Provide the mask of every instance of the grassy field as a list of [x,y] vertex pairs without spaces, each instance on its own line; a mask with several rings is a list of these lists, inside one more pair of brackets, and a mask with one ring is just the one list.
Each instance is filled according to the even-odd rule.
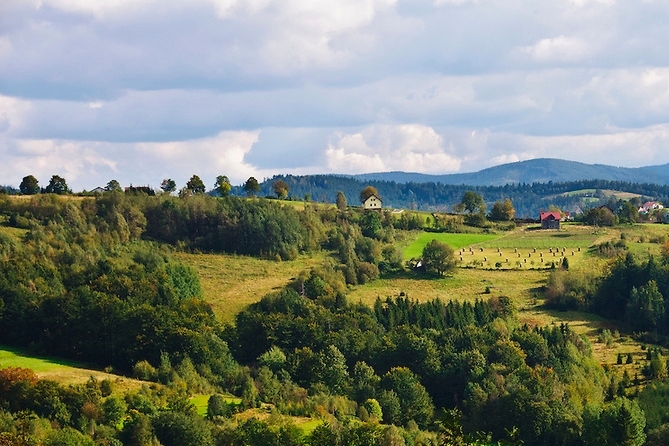
[[[602,194],[606,197],[612,197],[616,199],[628,200],[637,197],[641,197],[641,195],[633,193],[614,190],[605,189],[601,190]],[[586,197],[595,195],[597,191],[596,189],[582,189],[580,190],[572,191],[557,195],[552,197],[563,196],[568,197],[581,196]]]
[[117,390],[121,391],[140,388],[144,382],[87,368],[86,366],[78,363],[60,359],[45,357],[35,357],[16,349],[0,345],[0,369],[11,367],[15,367],[28,368],[36,372],[39,378],[53,380],[65,384],[75,384],[84,383],[92,376],[99,380],[109,379],[115,382],[115,386]]
[[321,263],[325,254],[318,254],[314,256],[302,256],[292,261],[283,261],[265,260],[247,256],[216,254],[199,254],[177,253],[174,255],[186,264],[190,265],[198,271],[205,299],[210,303],[215,314],[224,322],[232,322],[236,314],[249,304],[259,301],[263,296],[271,292],[282,288],[301,271]]
[[21,241],[25,235],[28,231],[24,229],[16,228],[7,226],[6,217],[0,215],[0,233],[4,234],[17,241]]
[[450,275],[440,279],[427,276],[419,276],[409,273],[394,278],[383,278],[361,286],[354,287],[349,293],[348,298],[350,302],[360,302],[371,306],[377,298],[397,297],[402,291],[411,298],[421,301],[427,301],[439,298],[445,301],[451,300],[470,301],[477,299],[486,299],[491,295],[506,295],[513,299],[514,303],[521,308],[533,304],[537,296],[537,289],[545,283],[547,272],[539,270],[521,270],[517,271],[503,270],[495,270],[489,271],[481,269],[459,268]]
[[426,244],[435,239],[450,246],[455,249],[460,249],[464,247],[475,246],[484,242],[495,240],[501,236],[493,234],[466,234],[443,233],[421,232],[416,240],[404,249],[403,256],[406,260],[420,257]]
[[[199,415],[205,417],[207,413],[208,402],[211,395],[207,394],[199,394],[190,397],[190,403],[195,406]],[[242,399],[231,395],[227,396],[224,395],[224,399],[229,403],[231,402],[236,404],[240,404]]]

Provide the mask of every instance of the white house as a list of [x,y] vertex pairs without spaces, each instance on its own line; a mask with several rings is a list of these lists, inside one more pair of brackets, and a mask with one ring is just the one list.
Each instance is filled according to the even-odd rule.
[[363,206],[364,209],[381,209],[382,207],[382,200],[377,196],[373,194],[370,196],[364,201]]
[[664,207],[663,205],[657,202],[651,201],[644,203],[638,210],[638,212],[643,214],[656,210],[663,209]]

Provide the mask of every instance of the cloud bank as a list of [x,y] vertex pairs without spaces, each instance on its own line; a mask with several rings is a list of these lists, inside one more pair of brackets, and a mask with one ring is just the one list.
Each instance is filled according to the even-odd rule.
[[556,157],[591,163],[637,166],[668,163],[667,138],[669,123],[669,54],[664,47],[669,38],[669,3],[658,0],[503,1],[499,0],[337,0],[321,4],[303,0],[107,0],[4,0],[0,6],[0,184],[18,185],[24,175],[34,174],[44,184],[52,174],[64,175],[74,189],[90,189],[115,178],[125,185],[158,185],[167,176],[182,184],[193,174],[199,174],[211,188],[217,175],[227,175],[238,185],[251,175],[262,178],[278,173],[354,173],[393,170],[438,173],[473,171],[496,164],[539,157]]

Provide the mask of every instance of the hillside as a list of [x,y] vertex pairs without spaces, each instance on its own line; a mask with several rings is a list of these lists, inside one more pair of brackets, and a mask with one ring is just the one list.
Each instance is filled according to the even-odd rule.
[[[291,206],[277,200],[209,197],[203,194],[179,198],[112,192],[97,197],[73,199],[49,194],[20,199],[0,196],[0,344],[15,349],[120,371],[153,383],[134,390],[104,379],[64,385],[25,367],[52,367],[15,354],[0,356],[0,382],[0,444],[19,444],[25,410],[43,427],[33,444],[143,444],[223,446],[252,445],[513,444],[553,445],[628,444],[654,444],[669,426],[663,392],[667,375],[665,350],[649,344],[652,339],[666,345],[669,271],[650,256],[666,256],[667,225],[637,225],[602,229],[567,223],[561,231],[539,231],[538,226],[466,228],[461,216],[442,216],[444,220],[409,212],[398,214],[306,205]],[[654,337],[633,339],[614,330],[628,327]],[[630,254],[611,268],[604,268],[618,252]],[[536,185],[541,194],[557,193],[557,185]],[[623,432],[634,432],[634,441],[613,433],[622,422]],[[452,440],[443,436],[442,419],[452,426]],[[433,232],[443,226],[466,231],[461,233]],[[573,310],[566,316],[545,309]],[[422,269],[410,259],[420,254]]]
[[669,165],[653,166],[634,168],[617,167],[599,164],[594,165],[558,159],[550,159],[542,158],[494,166],[477,172],[441,175],[429,175],[416,173],[394,172],[387,172],[355,175],[351,177],[364,181],[391,181],[399,183],[423,183],[432,182],[453,185],[465,184],[475,186],[502,186],[508,184],[531,183],[566,182],[595,179],[636,183],[669,184]]
[[[375,180],[364,181],[357,178],[334,175],[314,175],[296,176],[289,175],[273,177],[262,182],[260,195],[273,196],[272,185],[279,180],[284,180],[290,189],[289,195],[294,200],[302,201],[305,197],[316,202],[334,203],[338,191],[343,191],[350,205],[359,206],[359,193],[367,185],[375,186],[382,198],[384,208],[401,208],[443,212],[452,210],[454,205],[460,201],[467,190],[473,190],[482,196],[489,210],[497,200],[511,199],[515,208],[517,217],[535,218],[541,210],[545,210],[551,205],[555,205],[566,211],[577,211],[606,204],[612,196],[640,196],[642,200],[650,199],[660,201],[669,201],[669,186],[665,185],[603,180],[584,180],[564,182],[513,184],[502,186],[454,185],[430,182],[413,182],[405,183]],[[244,191],[239,187],[234,187],[231,192],[236,195],[243,195]],[[574,193],[574,191],[593,190],[587,194]]]

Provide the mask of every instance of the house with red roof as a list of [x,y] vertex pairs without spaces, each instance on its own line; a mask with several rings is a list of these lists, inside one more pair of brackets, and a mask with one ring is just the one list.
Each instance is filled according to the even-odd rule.
[[552,212],[540,212],[541,229],[560,229],[561,213],[556,211]]

